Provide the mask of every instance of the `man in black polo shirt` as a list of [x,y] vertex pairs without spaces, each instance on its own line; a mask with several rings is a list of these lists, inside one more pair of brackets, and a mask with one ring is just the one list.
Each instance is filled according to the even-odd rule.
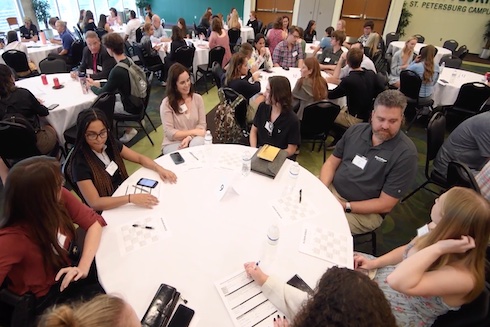
[[24,21],[24,25],[19,28],[19,29],[21,36],[21,41],[23,42],[27,42],[31,41],[36,42],[38,41],[38,31],[37,27],[33,24],[31,18],[25,16]]
[[347,54],[347,63],[351,69],[349,75],[342,79],[339,85],[333,90],[328,92],[328,99],[335,99],[347,96],[347,107],[342,108],[334,123],[345,127],[349,127],[362,121],[366,122],[369,118],[371,113],[373,100],[378,94],[384,90],[384,87],[380,80],[374,72],[370,70],[365,70],[360,66],[364,55],[363,51],[357,48],[351,48]]
[[382,222],[381,214],[389,213],[414,180],[417,170],[417,150],[413,143],[400,129],[403,120],[406,104],[406,98],[402,93],[396,90],[388,90],[379,94],[376,99],[371,117],[371,123],[360,123],[349,128],[337,144],[333,153],[327,160],[321,170],[320,179],[332,192],[345,210],[350,229],[352,234],[359,234],[371,231],[380,226]]
[[78,70],[82,72],[86,72],[94,80],[107,79],[111,70],[116,64],[114,58],[109,55],[105,47],[101,45],[101,42],[96,32],[92,31],[87,31],[85,34],[85,38],[87,46],[84,48],[81,63]]

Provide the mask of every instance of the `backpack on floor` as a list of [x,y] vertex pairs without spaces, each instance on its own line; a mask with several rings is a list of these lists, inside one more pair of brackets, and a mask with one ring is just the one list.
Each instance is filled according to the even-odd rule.
[[237,123],[235,117],[235,109],[241,102],[246,100],[242,95],[238,95],[234,101],[230,101],[226,99],[223,89],[218,89],[218,94],[220,101],[216,110],[215,118],[216,138],[218,143],[239,143],[243,135],[242,129]]

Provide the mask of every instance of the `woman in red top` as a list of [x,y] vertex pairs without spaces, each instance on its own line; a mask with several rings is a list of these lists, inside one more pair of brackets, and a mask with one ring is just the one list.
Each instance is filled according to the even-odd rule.
[[[10,170],[5,186],[4,215],[0,224],[0,285],[6,281],[9,291],[19,295],[33,293],[36,298],[36,310],[38,314],[47,307],[55,303],[93,294],[103,292],[91,268],[101,237],[102,227],[106,224],[102,217],[89,208],[63,187],[64,179],[60,173],[59,161],[49,157],[32,157],[18,163]],[[76,237],[74,222],[86,232],[82,253],[79,260],[74,258],[75,251],[71,251],[72,245]]]
[[274,23],[273,28],[268,31],[267,34],[267,39],[269,47],[270,53],[273,54],[275,48],[281,41],[285,40],[288,34],[288,32],[284,30],[283,29],[283,17],[279,16]]

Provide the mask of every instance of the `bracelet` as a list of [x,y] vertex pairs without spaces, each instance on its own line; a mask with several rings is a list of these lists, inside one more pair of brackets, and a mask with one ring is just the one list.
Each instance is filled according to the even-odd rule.
[[128,203],[131,203],[130,194],[128,194]]

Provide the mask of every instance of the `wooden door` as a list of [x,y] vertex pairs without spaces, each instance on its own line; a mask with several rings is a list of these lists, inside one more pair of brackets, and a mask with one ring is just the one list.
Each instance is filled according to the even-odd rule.
[[278,16],[288,16],[291,22],[293,13],[294,3],[295,0],[256,0],[256,9],[257,19],[263,22],[264,25],[275,21]]
[[363,34],[363,26],[366,21],[371,20],[374,22],[374,29],[377,33],[382,34],[384,29],[388,11],[391,4],[391,0],[344,0],[341,15],[341,19],[346,20],[346,27],[347,35],[357,38]]

